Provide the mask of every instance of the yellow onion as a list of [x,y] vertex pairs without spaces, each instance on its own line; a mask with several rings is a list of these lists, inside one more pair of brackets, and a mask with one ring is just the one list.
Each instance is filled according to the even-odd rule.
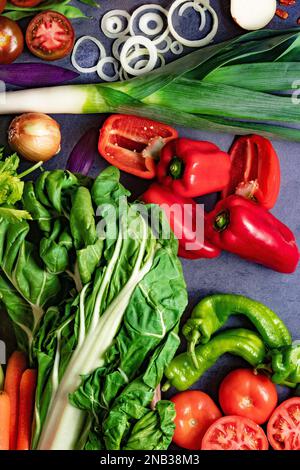
[[8,138],[11,148],[27,160],[34,161],[47,161],[60,151],[61,138],[60,127],[58,123],[48,115],[40,113],[28,113],[17,117],[11,122],[8,133]]

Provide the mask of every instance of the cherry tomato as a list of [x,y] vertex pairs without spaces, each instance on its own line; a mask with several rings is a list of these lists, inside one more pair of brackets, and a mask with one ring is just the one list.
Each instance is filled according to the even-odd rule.
[[214,422],[209,428],[203,437],[201,450],[243,450],[247,451],[264,450],[268,450],[268,440],[262,428],[253,421],[245,417],[233,416],[226,416]]
[[16,60],[22,52],[24,47],[24,39],[23,34],[20,28],[16,22],[1,15],[0,20],[0,64],[9,64]]
[[10,0],[12,4],[21,7],[33,7],[38,5],[44,0]]
[[251,419],[258,424],[262,424],[266,422],[271,415],[277,404],[278,398],[276,387],[266,375],[256,373],[249,369],[237,369],[226,376],[221,385],[219,391],[219,401],[224,414],[242,416]]
[[75,35],[74,30],[69,20],[62,14],[52,11],[45,11],[34,17],[29,24],[26,33],[26,42],[29,49],[33,54],[42,59],[49,61],[60,59],[68,55],[71,51],[73,47],[75,39]]
[[0,14],[2,13],[5,7],[7,2],[5,1],[7,0],[0,0]]
[[296,397],[284,401],[280,406],[276,408],[268,423],[267,430],[268,439],[274,450],[300,450],[300,397]]
[[211,398],[206,394],[200,391],[193,390],[180,393],[171,398],[171,400],[175,405],[176,414],[175,423],[175,431],[173,439],[174,443],[181,447],[192,450],[200,450],[202,439],[206,431],[212,423],[222,416],[221,413]]
[[231,166],[231,172],[230,181],[227,187],[223,190],[222,195],[223,199],[232,194],[237,194],[256,201],[261,205],[267,209],[271,209],[276,204],[280,189],[280,165],[278,157],[273,147],[271,142],[267,139],[257,135],[239,137],[235,140],[230,150]]

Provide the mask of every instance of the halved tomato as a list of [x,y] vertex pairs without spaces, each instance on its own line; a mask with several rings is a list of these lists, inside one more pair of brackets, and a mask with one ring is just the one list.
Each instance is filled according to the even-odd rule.
[[60,59],[68,55],[74,46],[75,36],[74,30],[69,20],[62,14],[52,11],[46,11],[35,16],[29,24],[26,33],[26,42],[29,49],[33,54],[42,59],[49,61]]
[[232,194],[236,194],[254,200],[267,209],[271,209],[276,204],[280,189],[280,165],[278,157],[270,141],[267,139],[257,135],[239,137],[235,140],[229,153],[231,158],[231,170],[230,181],[227,187],[222,191],[222,197],[225,198]]
[[268,450],[268,440],[262,428],[253,421],[245,417],[233,416],[226,416],[214,422],[207,431],[203,437],[201,450],[243,450],[247,451]]
[[274,411],[268,423],[267,430],[268,439],[274,450],[300,450],[300,397],[295,397],[285,401],[278,407]]
[[200,450],[203,436],[212,423],[222,416],[220,411],[209,395],[201,391],[192,390],[180,393],[179,393],[171,398],[171,400],[175,405],[176,416],[175,421],[175,432],[173,438],[173,442],[179,446],[191,450]]
[[7,2],[5,1],[7,0],[0,0],[0,13],[2,13],[5,7]]
[[12,4],[21,7],[33,7],[38,5],[44,0],[10,0]]

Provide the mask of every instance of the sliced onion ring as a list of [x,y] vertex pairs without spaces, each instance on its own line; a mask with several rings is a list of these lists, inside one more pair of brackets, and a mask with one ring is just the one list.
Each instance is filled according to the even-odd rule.
[[194,1],[189,1],[183,4],[182,5],[179,10],[178,15],[182,17],[184,13],[188,8],[192,8],[196,11],[200,13],[201,19],[200,25],[199,27],[199,31],[203,31],[205,27],[206,23],[206,14],[207,8],[197,3],[197,0],[192,0]]
[[186,3],[186,0],[175,0],[172,4],[168,13],[168,25],[171,33],[174,38],[183,45],[187,47],[201,47],[206,45],[210,43],[213,39],[217,33],[218,27],[218,17],[215,11],[206,0],[197,0],[196,4],[201,4],[206,7],[206,8],[210,13],[212,17],[213,21],[213,25],[211,30],[209,34],[207,34],[204,38],[197,40],[189,40],[180,36],[174,28],[172,19],[173,15],[176,10],[181,4]]
[[[156,45],[157,51],[162,54],[163,54],[167,53],[170,49],[170,47],[172,43],[172,39],[168,36],[161,41],[162,42],[156,43]],[[166,46],[162,48],[159,48],[160,45],[164,43],[166,43]]]
[[[120,17],[116,16],[114,17],[109,17],[106,22],[106,26],[107,30],[110,34],[119,34],[121,31],[123,35],[122,29],[123,31],[123,25],[121,20]],[[113,26],[115,25],[116,27],[114,28]]]
[[[98,62],[97,67],[97,73],[100,78],[104,81],[109,82],[117,81],[118,80],[120,75],[119,72],[118,67],[119,69],[119,63],[115,58],[111,57],[104,57]],[[105,73],[103,69],[105,65],[105,64],[109,63],[113,65],[115,72],[114,76],[110,76]]]
[[97,64],[94,66],[85,68],[80,66],[76,61],[76,55],[78,48],[81,44],[83,42],[88,40],[92,42],[97,45],[98,48],[100,53],[100,57],[99,59],[106,57],[106,52],[104,47],[100,41],[96,38],[91,36],[81,36],[83,37],[79,38],[75,44],[72,54],[71,59],[72,64],[75,69],[81,73],[93,73],[97,71]]
[[[168,17],[168,11],[164,8],[159,5],[155,4],[146,4],[137,8],[131,16],[129,23],[129,29],[131,36],[135,36],[134,27],[133,29],[134,22],[136,18],[139,14],[145,10],[157,10],[164,14],[167,19]],[[169,27],[167,26],[163,33],[160,36],[153,40],[153,44],[158,44],[164,40],[169,34]]]
[[[153,70],[156,64],[158,55],[157,51],[155,46],[151,40],[143,36],[135,36],[130,38],[125,42],[120,55],[120,61],[123,69],[128,73],[134,76],[143,75],[141,74],[147,73]],[[137,70],[130,66],[128,58],[128,53],[132,47],[137,44],[144,46],[147,50],[149,55],[149,59],[147,65],[143,68]]]
[[[164,24],[163,20],[159,14],[150,12],[146,13],[140,17],[139,24],[139,29],[145,34],[149,36],[157,35],[158,34],[163,30]],[[151,28],[148,26],[151,21],[155,23],[156,27],[155,28]]]
[[[114,10],[109,11],[102,17],[101,22],[101,29],[105,35],[107,37],[112,39],[120,37],[122,34],[122,36],[126,35],[129,31],[129,27],[130,15],[126,10],[122,10],[116,9]],[[111,17],[124,17],[127,21],[127,25],[123,30],[114,32],[111,32],[108,27],[107,22]]]
[[183,45],[179,42],[177,41],[173,41],[170,47],[171,52],[175,55],[180,55],[183,51]]

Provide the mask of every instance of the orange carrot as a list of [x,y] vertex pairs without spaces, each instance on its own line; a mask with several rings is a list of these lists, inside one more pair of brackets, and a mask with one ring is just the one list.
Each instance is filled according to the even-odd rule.
[[0,450],[9,450],[9,441],[10,421],[10,400],[8,394],[5,392],[1,391],[0,394]]
[[32,427],[33,415],[35,398],[35,394],[37,379],[37,371],[33,369],[28,369],[23,373],[20,385],[20,397],[19,416],[18,427],[17,450],[29,450],[30,448]]
[[9,395],[10,401],[10,433],[9,446],[10,450],[16,450],[17,438],[17,431],[19,411],[19,404],[20,384],[22,375],[25,369],[26,369],[27,363],[25,354],[19,351],[15,351],[10,358],[8,362],[5,379],[4,388],[5,392]]

